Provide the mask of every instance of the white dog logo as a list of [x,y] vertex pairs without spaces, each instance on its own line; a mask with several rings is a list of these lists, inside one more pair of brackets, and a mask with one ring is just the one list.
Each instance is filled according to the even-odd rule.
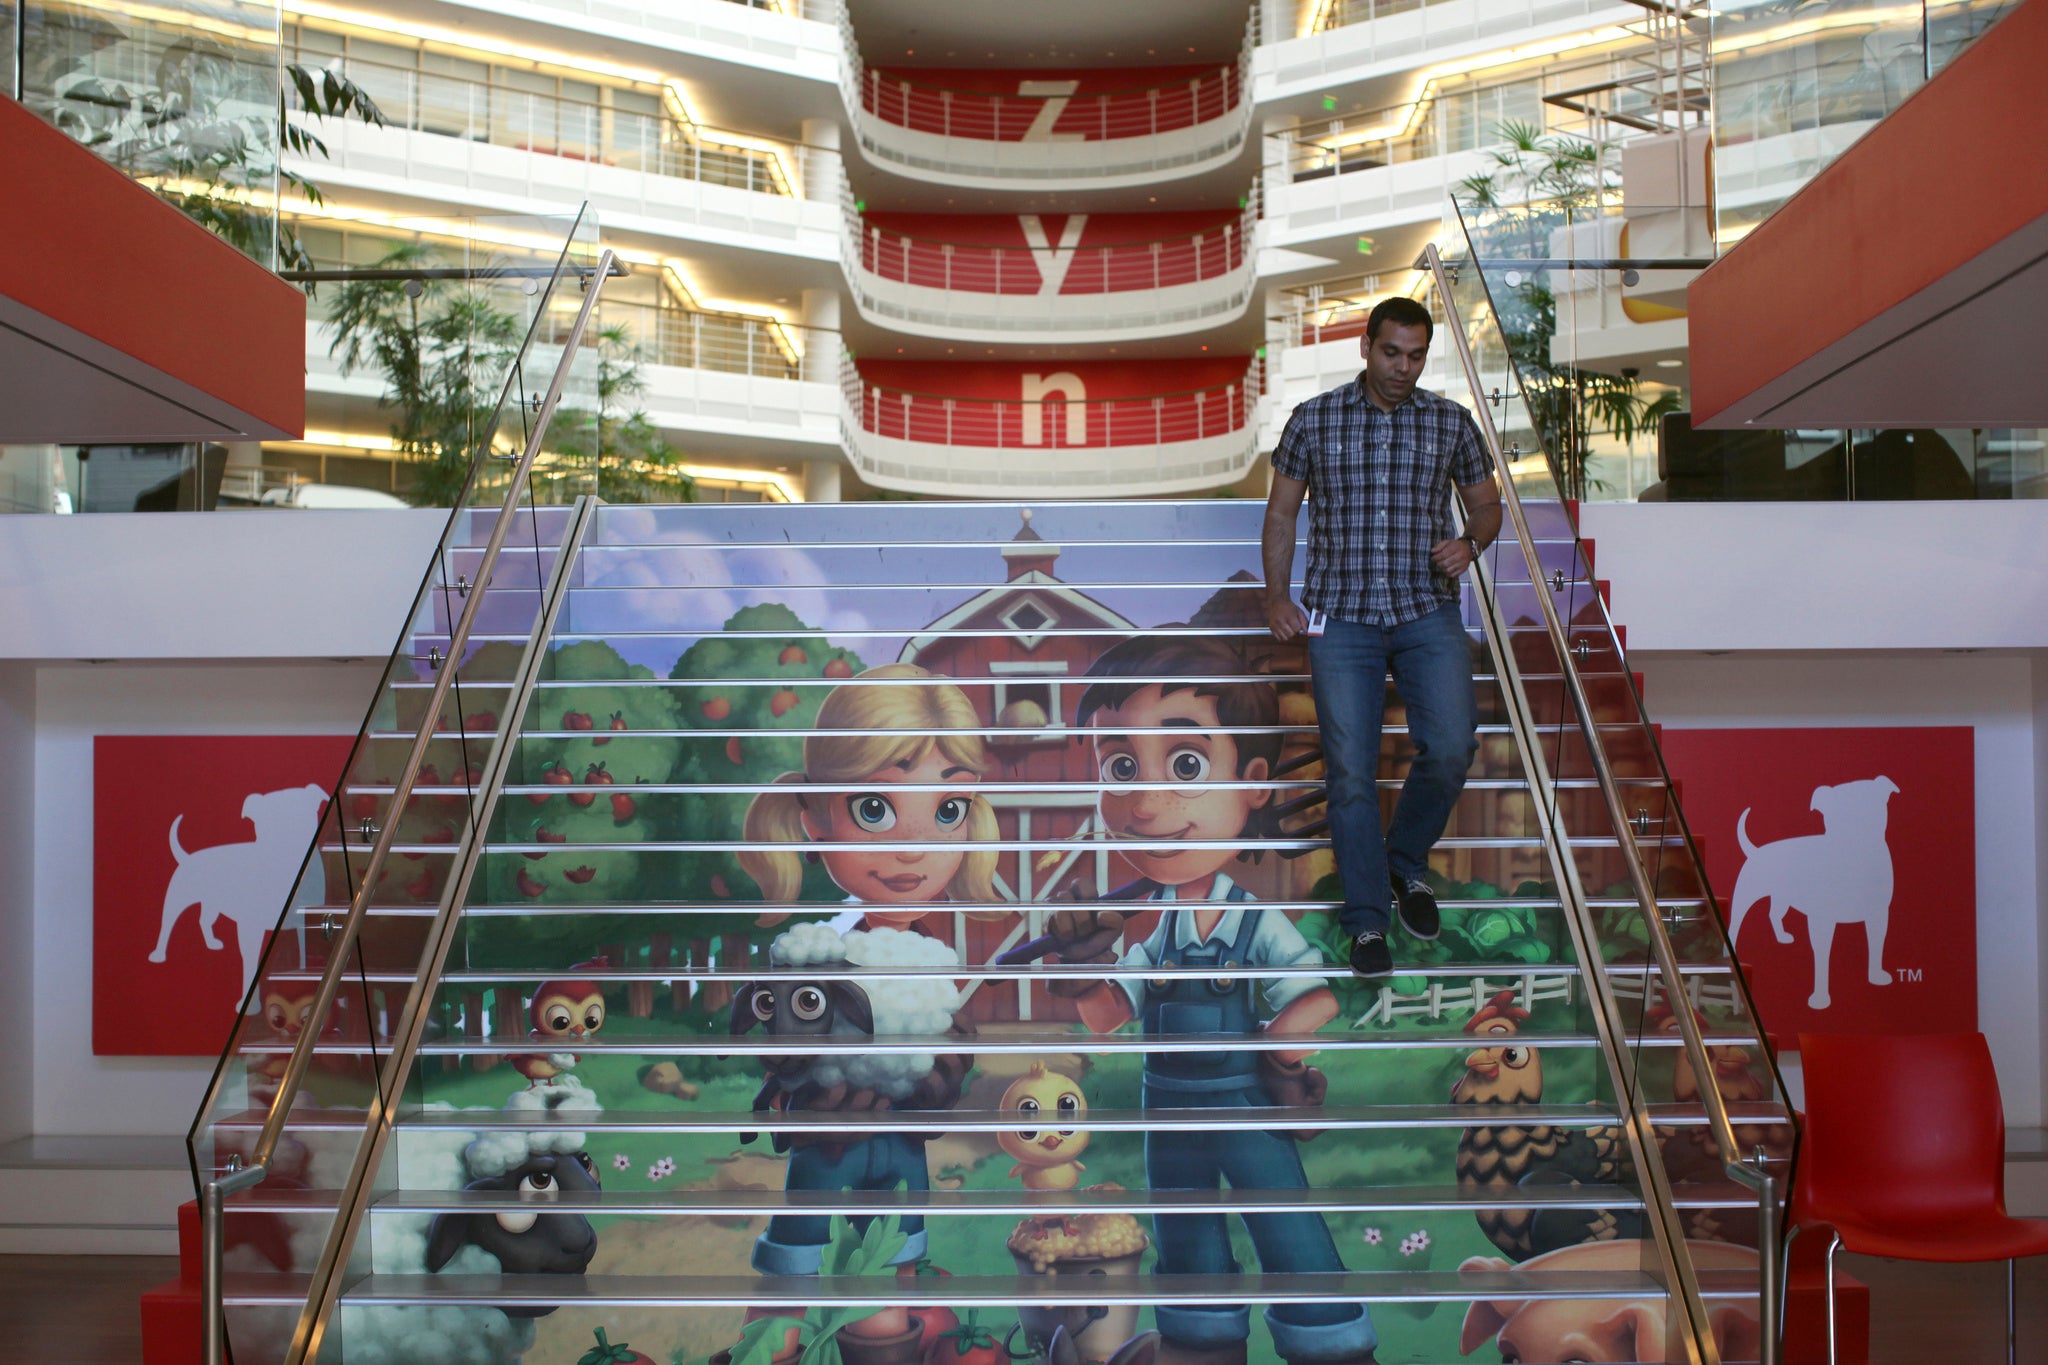
[[1738,820],[1737,837],[1746,858],[1735,884],[1730,939],[1737,941],[1746,912],[1761,900],[1770,900],[1769,921],[1779,944],[1795,942],[1785,923],[1787,912],[1796,909],[1805,915],[1813,961],[1813,989],[1807,1004],[1816,1011],[1830,1008],[1829,970],[1833,933],[1843,924],[1862,923],[1867,945],[1869,983],[1888,986],[1894,978],[1881,964],[1894,885],[1893,862],[1886,839],[1888,799],[1900,790],[1888,777],[1816,788],[1809,808],[1823,815],[1823,834],[1785,839],[1761,846],[1753,844],[1746,832],[1747,808]]
[[265,935],[276,923],[319,824],[327,793],[321,786],[309,785],[247,796],[241,814],[256,827],[255,841],[223,844],[188,852],[178,838],[183,815],[174,819],[169,832],[170,848],[178,864],[164,896],[158,941],[148,960],[156,965],[167,962],[167,947],[174,927],[187,909],[198,906],[200,931],[208,949],[217,951],[224,947],[215,931],[223,917],[233,921],[237,932],[246,989],[255,976]]

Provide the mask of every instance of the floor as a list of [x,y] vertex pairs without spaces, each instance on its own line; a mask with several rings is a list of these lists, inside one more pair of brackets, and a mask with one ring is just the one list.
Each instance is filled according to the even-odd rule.
[[[142,1291],[176,1274],[174,1258],[0,1256],[0,1341],[7,1342],[6,1360],[49,1365],[134,1365],[141,1359],[137,1302]],[[2003,1266],[1937,1266],[1844,1258],[1848,1271],[1872,1286],[1879,1315],[1872,1365],[1992,1365],[2003,1360]],[[2048,1258],[2021,1265],[2019,1285],[2021,1362],[2048,1361]]]
[[0,1255],[0,1341],[7,1342],[6,1359],[60,1365],[134,1365],[142,1359],[138,1300],[143,1291],[177,1275],[176,1257],[48,1256]]

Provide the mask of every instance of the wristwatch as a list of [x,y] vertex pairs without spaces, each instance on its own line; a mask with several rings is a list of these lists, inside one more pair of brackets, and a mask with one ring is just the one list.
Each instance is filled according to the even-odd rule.
[[1469,533],[1458,537],[1470,546],[1472,555],[1475,560],[1479,557],[1482,551],[1482,547],[1473,535]]

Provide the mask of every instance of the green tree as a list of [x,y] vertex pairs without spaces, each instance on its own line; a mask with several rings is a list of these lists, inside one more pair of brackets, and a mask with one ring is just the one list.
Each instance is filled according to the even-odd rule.
[[[329,324],[335,335],[329,349],[345,376],[366,368],[382,376],[387,387],[379,405],[396,410],[391,432],[397,451],[414,457],[409,500],[420,506],[450,506],[461,495],[480,444],[493,433],[501,387],[524,337],[522,320],[495,307],[487,294],[462,282],[436,280],[382,281],[360,280],[340,285]],[[395,247],[377,262],[379,269],[422,269],[437,262],[431,249],[409,242]]]
[[[634,685],[655,680],[657,674],[642,665],[630,665],[605,641],[587,640],[560,647],[549,655],[549,671],[553,685],[536,690],[527,711],[523,732],[570,732],[577,737],[522,738],[513,769],[520,783],[542,784],[548,770],[565,771],[578,783],[610,781],[610,788],[583,802],[577,796],[513,797],[504,802],[504,836],[513,842],[544,842],[543,834],[565,836],[570,844],[635,844],[662,837],[655,801],[636,787],[669,783],[682,748],[674,734],[635,734],[643,731],[672,732],[678,728],[673,701],[664,688]],[[624,847],[616,852],[579,849],[517,859],[531,884],[545,880],[547,902],[611,903],[660,893],[643,879],[650,856]],[[537,898],[494,881],[493,890],[506,900]],[[515,870],[508,862],[492,869],[509,883]]]
[[578,449],[595,467],[598,494],[611,503],[667,503],[695,501],[695,482],[679,467],[685,454],[665,439],[639,402],[648,388],[630,327],[621,321],[597,327],[591,344],[596,352],[597,416],[578,423]]
[[[1602,372],[1555,361],[1552,348],[1557,329],[1557,304],[1544,269],[1525,270],[1519,283],[1508,284],[1504,266],[1487,269],[1483,278],[1507,349],[1535,425],[1567,497],[1582,498],[1600,485],[1587,474],[1592,440],[1601,431],[1628,442],[1654,432],[1662,416],[1680,405],[1674,389],[1646,397],[1636,377]],[[1583,138],[1545,133],[1534,124],[1510,120],[1497,126],[1500,145],[1489,153],[1496,169],[1463,179],[1457,197],[1474,252],[1481,257],[1534,261],[1550,258],[1554,233],[1598,216],[1617,189],[1603,146]]]
[[[728,736],[686,740],[676,781],[687,783],[767,783],[802,766],[802,739],[774,733],[811,727],[837,679],[856,675],[864,666],[858,655],[824,641],[785,605],[763,604],[741,608],[725,624],[725,631],[788,631],[789,635],[745,638],[706,636],[692,645],[671,669],[678,715],[686,728],[737,733]],[[757,899],[759,891],[731,854],[692,856],[678,870],[678,890],[688,899]],[[693,798],[692,811],[704,839],[739,840],[750,794],[706,795]],[[844,898],[819,864],[806,866],[801,898],[829,904]]]

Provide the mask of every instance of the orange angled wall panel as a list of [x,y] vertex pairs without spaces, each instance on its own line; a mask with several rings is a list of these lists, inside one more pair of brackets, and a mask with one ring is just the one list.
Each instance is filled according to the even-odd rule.
[[[0,255],[0,298],[116,350],[142,367],[189,386],[248,421],[239,424],[246,436],[300,437],[304,429],[305,296],[10,99],[0,96],[0,177],[10,203]],[[90,440],[91,412],[81,412],[78,440]]]
[[1707,423],[2048,213],[2048,104],[2038,89],[2048,57],[2048,0],[2025,0],[1897,110],[1879,123],[1697,279],[1688,289],[1694,424]]

